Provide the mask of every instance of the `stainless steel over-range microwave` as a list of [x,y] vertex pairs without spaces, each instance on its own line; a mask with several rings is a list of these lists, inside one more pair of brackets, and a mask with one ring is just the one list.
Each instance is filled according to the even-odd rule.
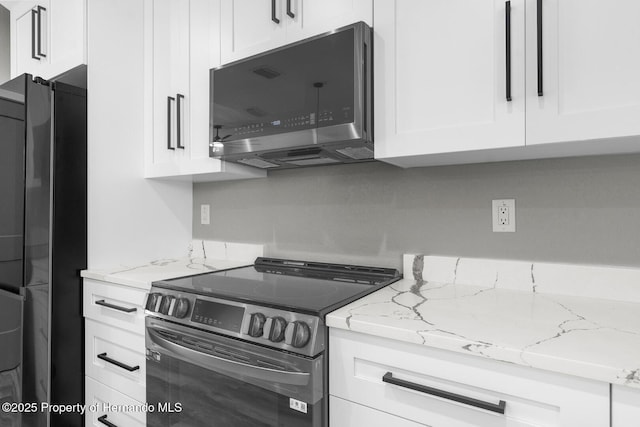
[[327,33],[210,70],[211,105],[210,118],[210,157],[266,169],[279,169],[342,163],[350,163],[373,160],[372,105],[372,29],[362,21]]

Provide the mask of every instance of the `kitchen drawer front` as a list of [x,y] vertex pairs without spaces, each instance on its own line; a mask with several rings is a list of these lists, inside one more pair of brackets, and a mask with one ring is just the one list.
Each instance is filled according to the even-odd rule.
[[611,393],[612,411],[612,420],[611,427],[621,427],[638,425],[640,418],[640,389],[619,385],[612,385]]
[[83,312],[85,317],[117,327],[125,329],[139,334],[144,335],[144,309],[143,305],[145,300],[146,292],[140,289],[103,282],[85,278],[83,283]]
[[146,365],[144,336],[139,335],[87,319],[85,319],[85,371],[87,375],[139,401],[146,401]]
[[422,427],[423,425],[418,423],[348,401],[342,399],[334,396],[330,396],[330,427],[357,427],[361,426],[374,427]]
[[[330,329],[330,394],[357,403],[435,427],[489,426],[512,427],[534,426],[539,427],[600,427],[609,424],[609,384],[489,360],[457,353],[342,330]],[[425,386],[496,405],[501,401],[506,402],[504,415],[463,403],[411,389],[411,385],[397,385],[382,381],[385,374],[389,380],[389,372],[392,377],[420,386]]]
[[[99,418],[106,416],[104,420],[118,427],[146,427],[146,414],[143,409],[143,403],[135,400],[89,377],[85,377],[85,400],[87,407],[87,411],[85,414],[85,425],[95,427],[105,427],[105,424],[99,421]],[[125,405],[127,410],[122,409]],[[92,409],[98,409],[93,412]]]

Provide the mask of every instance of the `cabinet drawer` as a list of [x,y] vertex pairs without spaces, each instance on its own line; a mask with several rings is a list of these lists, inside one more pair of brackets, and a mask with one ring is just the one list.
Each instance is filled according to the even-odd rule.
[[[452,352],[345,331],[332,329],[330,333],[330,394],[354,402],[435,427],[489,426],[514,427],[534,426],[539,427],[600,427],[609,423],[609,384],[494,361]],[[501,400],[505,402],[504,415],[478,407],[479,401],[496,406]],[[458,396],[434,397],[432,389],[441,390]],[[385,376],[387,380],[401,380],[400,385],[382,381]],[[460,402],[462,396],[466,401]]]
[[131,331],[144,336],[144,308],[143,306],[146,294],[144,290],[88,279],[84,279],[83,286],[83,312],[85,317],[117,327]]
[[621,427],[637,425],[640,418],[640,389],[632,388],[619,385],[613,385],[611,391],[612,413],[612,427]]
[[[106,421],[120,427],[146,427],[146,415],[142,408],[143,403],[135,400],[89,377],[85,377],[85,400],[87,407],[87,411],[85,414],[85,426],[102,427],[106,426],[97,419],[106,416]],[[115,406],[121,407],[125,406],[129,409],[137,409],[132,411],[116,410]],[[97,411],[91,411],[91,409],[97,409]]]
[[85,369],[87,375],[140,401],[146,401],[146,365],[144,336],[139,335],[120,329],[86,319],[85,324]]
[[352,427],[356,426],[379,427],[420,427],[424,425],[412,421],[351,402],[342,399],[334,396],[330,396],[330,423],[331,427]]

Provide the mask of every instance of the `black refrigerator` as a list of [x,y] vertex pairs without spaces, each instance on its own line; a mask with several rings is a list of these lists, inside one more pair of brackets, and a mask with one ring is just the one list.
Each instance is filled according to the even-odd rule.
[[[82,292],[80,272],[87,265],[87,198],[86,89],[59,82],[50,82],[24,74],[0,86],[0,402],[22,402],[37,405],[39,410],[45,404],[76,404],[84,402],[84,334],[82,314]],[[83,417],[80,413],[60,414],[37,410],[33,412],[0,412],[0,427],[83,426]]]

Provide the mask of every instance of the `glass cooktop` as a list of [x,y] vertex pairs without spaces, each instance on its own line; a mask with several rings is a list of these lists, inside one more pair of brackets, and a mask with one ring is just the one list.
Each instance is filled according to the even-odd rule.
[[294,311],[323,315],[341,306],[400,279],[400,275],[397,270],[391,269],[275,259],[259,257],[254,265],[181,278],[155,282],[154,286],[221,298],[288,309]]

